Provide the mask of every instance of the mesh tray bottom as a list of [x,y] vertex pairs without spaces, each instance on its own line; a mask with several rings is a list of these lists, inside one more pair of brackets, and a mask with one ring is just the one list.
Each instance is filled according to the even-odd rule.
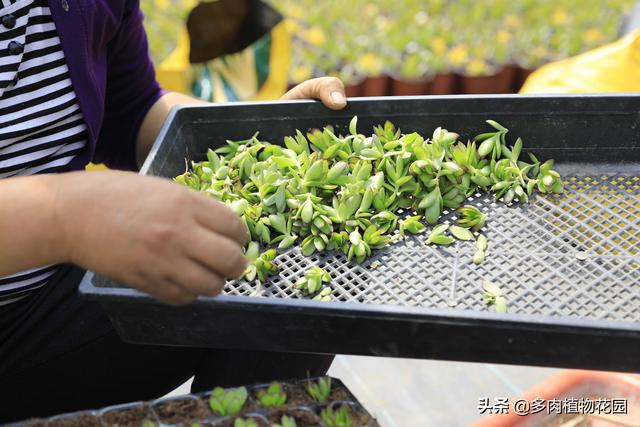
[[[513,313],[636,322],[640,320],[640,234],[640,178],[635,174],[609,174],[599,175],[569,175],[565,177],[565,192],[560,195],[535,195],[527,205],[507,205],[494,201],[492,196],[479,193],[468,200],[489,215],[489,219],[483,231],[489,242],[486,261],[477,267],[471,261],[474,251],[473,242],[458,242],[450,247],[435,247],[425,244],[426,234],[408,237],[391,246],[375,252],[373,257],[359,265],[348,263],[343,255],[330,252],[305,258],[295,247],[279,255],[276,259],[281,272],[263,285],[241,281],[229,281],[224,292],[229,295],[247,295],[272,298],[301,298],[293,285],[307,268],[316,265],[326,269],[331,276],[334,300],[371,304],[386,304],[441,308],[450,307],[478,311],[487,310],[482,300],[481,279],[487,279],[501,286],[509,303],[509,311]],[[450,222],[455,221],[455,212],[447,211],[441,221]],[[404,217],[414,212],[402,212]]]

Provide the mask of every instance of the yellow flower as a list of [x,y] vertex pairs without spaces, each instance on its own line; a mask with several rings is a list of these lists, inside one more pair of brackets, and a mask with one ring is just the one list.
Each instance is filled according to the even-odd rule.
[[286,19],[285,18],[284,23],[286,29],[289,34],[298,34],[300,27],[296,20],[290,19]]
[[504,16],[504,22],[505,26],[515,28],[520,26],[521,22],[521,20],[519,16],[513,14],[509,14]]
[[447,58],[450,64],[457,67],[462,66],[468,59],[468,50],[466,45],[462,44],[450,50],[447,54]]
[[556,8],[551,17],[551,20],[553,24],[558,25],[562,25],[566,23],[568,19],[567,13],[564,9],[559,7],[560,8]]
[[382,15],[380,15],[375,18],[375,24],[378,30],[385,32],[390,26],[391,22],[388,18]]
[[304,8],[299,5],[298,5],[293,2],[287,2],[286,5],[284,12],[287,16],[295,18],[300,19],[304,16]]
[[437,54],[441,55],[445,53],[447,49],[447,43],[444,38],[440,37],[435,37],[431,42],[431,47],[433,51]]
[[171,4],[169,0],[155,0],[155,6],[159,9],[165,11],[171,6]]
[[312,77],[312,68],[308,65],[304,64],[295,68],[291,73],[291,77],[294,83],[299,83],[309,79]]
[[471,76],[487,75],[489,70],[489,64],[483,60],[479,59],[472,59],[469,63],[466,69],[467,74]]
[[601,30],[597,28],[591,28],[585,31],[583,36],[585,41],[589,43],[592,43],[597,42],[602,40],[604,36]]
[[384,65],[382,59],[374,54],[369,52],[364,54],[358,59],[357,64],[358,68],[368,75],[372,76],[376,76],[380,74]]
[[501,44],[505,44],[509,42],[511,38],[511,34],[505,30],[501,30],[496,33],[496,41]]
[[364,13],[367,17],[371,18],[379,14],[379,9],[377,5],[373,3],[368,3],[364,8]]
[[307,41],[314,45],[319,46],[323,45],[326,41],[326,37],[324,32],[321,28],[317,26],[313,26],[306,31],[304,37]]

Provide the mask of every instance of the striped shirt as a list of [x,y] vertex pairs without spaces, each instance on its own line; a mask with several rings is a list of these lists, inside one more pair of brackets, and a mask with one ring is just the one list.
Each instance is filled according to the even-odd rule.
[[[12,177],[65,171],[73,158],[85,148],[88,139],[87,130],[71,81],[58,34],[46,0],[0,0],[0,179]],[[56,265],[39,268],[0,278],[0,306],[23,298],[44,285],[57,269]]]

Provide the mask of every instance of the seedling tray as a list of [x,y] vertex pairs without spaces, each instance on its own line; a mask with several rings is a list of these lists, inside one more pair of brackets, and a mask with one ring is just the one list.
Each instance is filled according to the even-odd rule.
[[[254,420],[259,427],[267,427],[280,422],[282,415],[287,415],[295,419],[298,427],[326,427],[320,416],[323,409],[330,407],[335,410],[344,405],[348,406],[355,427],[379,427],[378,423],[358,401],[340,380],[331,378],[331,393],[327,401],[323,403],[315,402],[306,391],[307,380],[298,380],[281,383],[282,389],[287,393],[287,402],[284,406],[275,408],[265,408],[259,405],[258,393],[270,384],[259,384],[247,386],[248,398],[238,416],[218,416],[211,411],[209,403],[210,393],[205,393],[160,399],[148,402],[135,402],[98,409],[60,415],[44,419],[34,419],[12,424],[8,427],[80,427],[107,427],[111,426],[128,427],[141,427],[146,421],[158,427],[173,426],[190,426],[197,422],[201,427],[233,427],[235,418],[249,419]],[[318,377],[310,380],[317,381]]]
[[[418,131],[428,136],[439,125],[468,137],[487,131],[485,119],[495,119],[510,129],[509,137],[522,136],[525,150],[543,159],[554,158],[566,184],[562,195],[535,195],[527,205],[497,203],[490,195],[478,193],[468,200],[490,216],[484,231],[490,243],[486,261],[477,266],[472,263],[473,245],[463,244],[444,248],[425,245],[425,234],[411,237],[379,251],[363,264],[348,263],[344,256],[331,252],[304,258],[295,247],[277,256],[280,274],[264,285],[230,280],[222,297],[202,298],[189,307],[175,308],[156,302],[149,296],[88,272],[80,288],[87,297],[101,301],[120,334],[127,341],[170,345],[426,358],[613,370],[640,371],[640,96],[629,95],[511,96],[364,98],[352,100],[344,111],[334,112],[313,101],[232,104],[174,109],[140,173],[171,178],[185,171],[185,159],[203,161],[207,148],[222,146],[226,139],[244,139],[259,131],[261,139],[280,144],[283,136],[330,124],[344,134],[351,116],[359,116],[358,129],[362,131],[389,120],[406,132]],[[292,285],[309,266],[319,265],[331,274],[335,302],[319,302],[302,299]],[[501,286],[509,302],[508,314],[490,312],[482,300],[481,279],[487,279]],[[443,221],[451,221],[456,213],[447,211]]]

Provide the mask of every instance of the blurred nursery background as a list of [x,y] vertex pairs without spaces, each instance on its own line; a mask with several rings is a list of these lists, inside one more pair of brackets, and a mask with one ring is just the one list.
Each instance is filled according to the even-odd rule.
[[636,91],[640,83],[629,71],[638,71],[640,38],[634,30],[639,26],[637,0],[489,0],[485,1],[457,0],[351,1],[271,0],[266,2],[243,0],[200,2],[196,0],[142,0],[153,58],[158,66],[159,78],[166,88],[192,93],[212,101],[276,99],[290,86],[313,77],[328,75],[340,77],[347,86],[349,96],[502,93],[519,92],[532,72],[548,64],[525,91],[568,92]]

